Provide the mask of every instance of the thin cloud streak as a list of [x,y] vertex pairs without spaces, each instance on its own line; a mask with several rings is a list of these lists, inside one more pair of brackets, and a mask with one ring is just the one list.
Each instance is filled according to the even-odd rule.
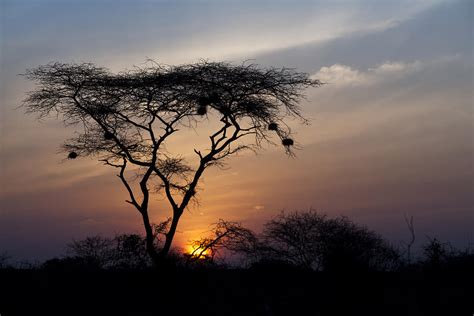
[[329,88],[343,88],[347,86],[368,85],[372,85],[388,81],[400,80],[404,77],[427,69],[434,66],[442,66],[446,64],[455,62],[461,59],[459,55],[453,56],[446,56],[432,60],[407,62],[399,61],[389,61],[363,71],[341,64],[336,64],[329,66],[323,67],[316,73],[311,76],[311,78],[320,80],[325,83],[330,85]]

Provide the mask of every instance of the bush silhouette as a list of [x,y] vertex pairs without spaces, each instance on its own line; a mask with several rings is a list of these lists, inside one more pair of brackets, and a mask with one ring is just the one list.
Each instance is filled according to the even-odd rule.
[[333,271],[368,270],[388,270],[395,269],[399,264],[400,256],[397,250],[376,233],[353,223],[345,217],[330,218],[326,215],[310,210],[301,212],[283,213],[266,223],[259,242],[254,250],[258,257],[267,260],[283,261],[307,269]]

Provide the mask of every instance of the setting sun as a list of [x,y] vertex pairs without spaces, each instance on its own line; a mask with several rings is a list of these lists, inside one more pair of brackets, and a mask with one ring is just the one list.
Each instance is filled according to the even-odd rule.
[[188,245],[188,246],[186,249],[185,254],[194,259],[206,259],[210,257],[212,253],[210,249],[206,249],[201,247],[197,245]]

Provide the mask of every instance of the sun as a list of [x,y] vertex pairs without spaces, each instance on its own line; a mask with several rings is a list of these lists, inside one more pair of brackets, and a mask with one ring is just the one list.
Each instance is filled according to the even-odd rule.
[[209,249],[205,249],[197,245],[189,245],[186,249],[185,253],[189,256],[190,256],[197,259],[205,259],[210,257],[211,255],[211,250]]

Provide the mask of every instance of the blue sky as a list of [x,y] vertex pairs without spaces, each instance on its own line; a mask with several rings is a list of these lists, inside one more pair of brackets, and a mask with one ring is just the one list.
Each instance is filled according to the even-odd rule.
[[[200,234],[219,218],[240,221],[258,230],[262,222],[281,211],[311,207],[335,215],[343,214],[380,232],[395,243],[407,238],[403,214],[413,215],[419,231],[419,244],[428,235],[451,241],[462,247],[473,241],[473,115],[473,1],[125,1],[2,1],[0,9],[1,31],[0,122],[2,193],[0,211],[0,247],[18,258],[43,258],[58,254],[68,240],[98,233],[109,234],[124,231],[141,232],[139,217],[123,202],[125,195],[113,172],[92,161],[66,162],[58,151],[59,144],[73,132],[54,120],[39,122],[17,108],[32,84],[19,75],[29,68],[52,61],[75,62],[93,62],[117,71],[142,63],[148,58],[167,64],[194,62],[202,58],[240,63],[248,59],[263,66],[292,67],[329,83],[323,87],[307,91],[307,100],[303,102],[303,111],[312,121],[309,127],[296,127],[298,139],[303,148],[295,160],[288,160],[279,148],[268,147],[257,156],[245,155],[232,160],[228,170],[213,170],[205,177],[200,207],[189,211],[183,221],[177,243],[181,245]],[[162,201],[156,199],[157,210],[162,208]],[[185,146],[185,134],[177,143]],[[165,214],[152,214],[158,220]]]

